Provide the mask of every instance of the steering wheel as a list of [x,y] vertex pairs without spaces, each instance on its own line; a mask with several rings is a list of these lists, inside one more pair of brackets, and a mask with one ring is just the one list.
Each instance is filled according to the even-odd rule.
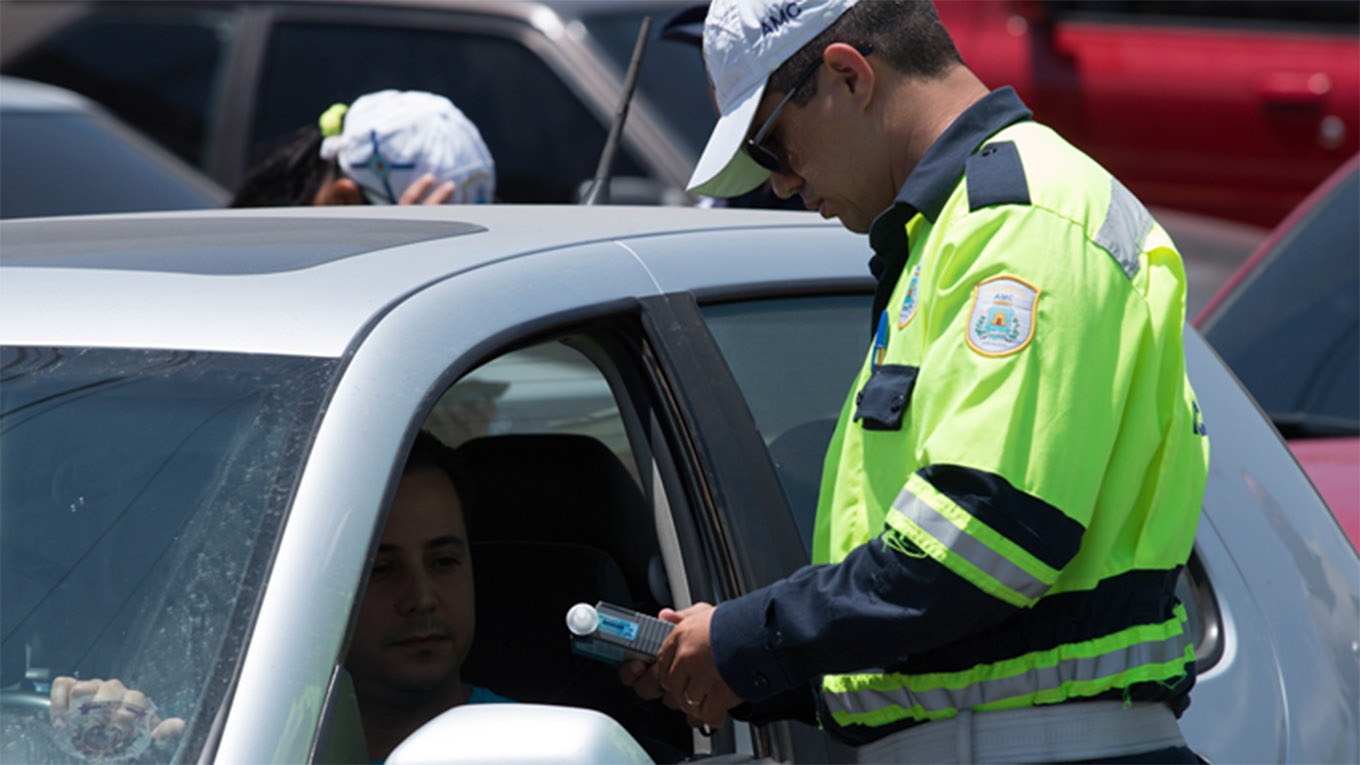
[[16,689],[0,690],[0,708],[7,714],[15,714],[42,713],[45,717],[50,709],[50,694],[28,689]]

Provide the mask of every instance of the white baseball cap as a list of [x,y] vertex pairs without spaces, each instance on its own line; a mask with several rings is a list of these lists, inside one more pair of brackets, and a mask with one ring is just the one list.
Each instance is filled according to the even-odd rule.
[[721,115],[688,183],[690,192],[719,197],[736,196],[757,188],[770,174],[742,150],[769,77],[780,65],[832,24],[859,0],[713,0],[706,18],[703,35],[704,57]]
[[321,118],[324,137],[319,154],[326,159],[336,159],[343,173],[357,183],[373,204],[394,204],[411,183],[429,173],[435,177],[437,185],[449,180],[456,183],[452,203],[483,203],[492,201],[495,188],[495,169],[493,159],[476,126],[445,97],[426,92],[385,90],[361,96],[343,111],[342,126],[336,123],[334,106]]

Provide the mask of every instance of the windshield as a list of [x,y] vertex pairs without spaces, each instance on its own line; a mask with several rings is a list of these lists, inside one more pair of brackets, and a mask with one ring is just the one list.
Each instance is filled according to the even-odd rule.
[[653,21],[637,82],[638,95],[658,111],[695,159],[699,156],[716,121],[714,109],[709,97],[708,82],[699,43],[659,38],[668,17],[675,12],[675,6],[644,7],[623,12],[595,15],[582,19],[590,33],[622,73],[627,71],[644,16],[652,15]]
[[[123,138],[122,131],[88,114],[52,112],[3,112],[0,119],[0,218],[211,208],[219,205],[201,186],[192,183],[164,159],[141,150]],[[81,178],[81,183],[70,183],[71,178]]]
[[69,762],[82,756],[52,730],[44,700],[55,677],[114,678],[147,694],[159,715],[181,717],[188,725],[174,752],[159,752],[156,759],[196,759],[232,679],[270,554],[336,363],[317,359],[173,351],[3,347],[0,351],[0,688],[0,762]]
[[1353,171],[1279,242],[1203,326],[1203,334],[1287,438],[1360,435],[1360,256],[1360,227],[1356,223],[1356,211],[1360,209],[1360,175]]

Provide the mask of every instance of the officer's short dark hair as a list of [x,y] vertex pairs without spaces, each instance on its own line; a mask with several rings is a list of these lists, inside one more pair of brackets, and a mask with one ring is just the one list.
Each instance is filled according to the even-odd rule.
[[[843,14],[824,31],[788,58],[768,79],[767,92],[786,93],[803,73],[822,57],[826,47],[839,41],[856,47],[873,44],[873,56],[879,56],[900,73],[917,78],[936,79],[955,65],[964,63],[952,39],[930,0],[862,0]],[[792,98],[793,103],[804,105],[816,94],[816,77],[804,84]]]
[[421,468],[433,467],[443,471],[449,478],[457,493],[463,513],[464,526],[470,531],[472,524],[472,518],[477,502],[477,493],[473,476],[458,452],[446,445],[430,432],[421,429],[418,433],[403,470],[403,476]]

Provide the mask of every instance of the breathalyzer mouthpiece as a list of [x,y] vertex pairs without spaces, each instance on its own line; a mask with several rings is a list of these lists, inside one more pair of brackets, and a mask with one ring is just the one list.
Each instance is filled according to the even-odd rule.
[[599,620],[598,613],[594,607],[586,603],[578,603],[569,609],[566,615],[566,621],[568,629],[573,635],[584,637],[591,635],[598,628]]

